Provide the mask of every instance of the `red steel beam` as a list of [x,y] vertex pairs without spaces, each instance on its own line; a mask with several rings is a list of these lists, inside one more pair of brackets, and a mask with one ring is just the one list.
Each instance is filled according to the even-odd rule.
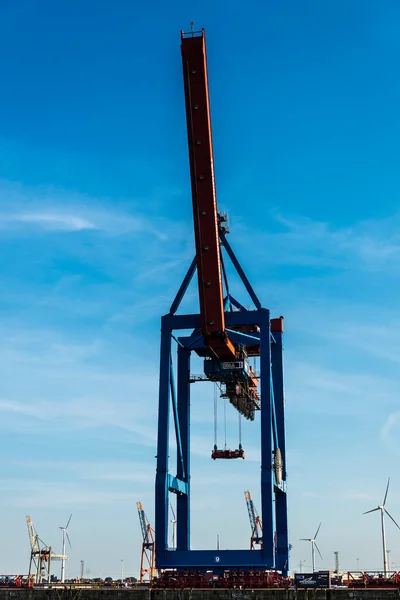
[[218,219],[213,160],[213,154],[205,39],[204,30],[199,33],[181,34],[182,41],[181,47],[184,81],[188,141],[194,222],[199,295],[202,330],[205,341],[216,356],[221,359],[231,359],[235,357],[235,348],[225,332],[225,325],[218,225]]

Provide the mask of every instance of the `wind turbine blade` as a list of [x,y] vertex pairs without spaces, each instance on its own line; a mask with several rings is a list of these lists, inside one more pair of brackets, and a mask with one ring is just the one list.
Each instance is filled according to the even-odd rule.
[[65,528],[67,529],[71,520],[72,516],[72,513],[71,513]]
[[385,506],[386,501],[389,487],[390,479],[390,478],[389,476],[387,486],[383,502],[383,506]]
[[322,561],[323,559],[321,553],[316,543],[314,541],[315,548],[316,548],[321,559]]
[[71,547],[72,547],[69,536],[67,530],[66,533],[66,537],[70,546]]
[[311,541],[309,542],[313,541],[309,538],[300,538],[300,541]]
[[322,524],[322,522],[320,522],[320,523],[314,537],[315,540],[317,536],[319,531]]
[[170,503],[170,506],[173,517],[173,520],[176,520],[175,512],[173,508],[172,503]]
[[400,526],[398,524],[386,509],[385,507],[384,510],[384,511],[394,523],[400,530]]
[[367,511],[361,514],[366,514],[374,512],[380,510],[380,509],[378,506],[377,508]]

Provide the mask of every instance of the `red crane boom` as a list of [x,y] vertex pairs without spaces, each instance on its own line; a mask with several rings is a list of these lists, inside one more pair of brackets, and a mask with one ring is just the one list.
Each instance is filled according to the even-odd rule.
[[218,218],[214,172],[212,139],[205,39],[204,29],[200,32],[181,33],[181,49],[183,66],[187,127],[193,208],[198,282],[202,332],[206,343],[215,356],[222,360],[233,360],[236,356],[235,347],[226,333],[224,313]]

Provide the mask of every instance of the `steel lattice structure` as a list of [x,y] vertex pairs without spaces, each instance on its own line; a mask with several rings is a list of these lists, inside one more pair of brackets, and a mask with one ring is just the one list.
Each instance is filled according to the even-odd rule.
[[244,492],[248,512],[251,529],[250,548],[251,550],[255,549],[257,544],[261,549],[263,544],[262,522],[255,508],[253,500],[249,491]]
[[142,550],[141,555],[140,578],[140,583],[144,582],[147,577],[150,581],[156,576],[155,561],[155,542],[154,531],[149,522],[144,511],[143,506],[141,502],[137,502],[138,515],[142,534]]

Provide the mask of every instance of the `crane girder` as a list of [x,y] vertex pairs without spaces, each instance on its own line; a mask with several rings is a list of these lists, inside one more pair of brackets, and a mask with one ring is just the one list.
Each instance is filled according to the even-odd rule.
[[26,519],[27,525],[29,538],[32,552],[34,552],[38,550],[38,543],[37,538],[31,517],[27,514]]
[[251,495],[249,491],[244,491],[247,506],[250,524],[253,533],[256,528],[256,517],[254,504],[252,500]]
[[143,541],[145,543],[150,543],[148,529],[148,524],[146,516],[141,502],[137,502],[137,506],[139,519],[142,533]]
[[225,324],[218,217],[215,182],[207,67],[204,29],[198,34],[182,34],[181,51],[182,55],[190,168],[198,282],[202,332],[206,343],[216,358],[229,360],[236,357],[234,344],[230,340],[225,330]]

